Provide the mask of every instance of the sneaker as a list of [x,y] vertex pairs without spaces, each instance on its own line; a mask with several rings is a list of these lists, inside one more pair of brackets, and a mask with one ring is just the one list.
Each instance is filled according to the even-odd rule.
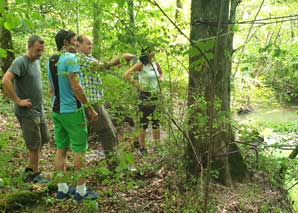
[[98,198],[98,194],[94,192],[93,192],[89,189],[87,189],[87,191],[85,195],[83,196],[81,196],[77,191],[74,196],[74,200],[78,202],[82,201],[83,199],[92,200],[96,200]]
[[24,176],[22,178],[24,182],[28,182],[26,183],[32,182],[33,176],[33,170],[30,168],[26,168],[22,176]]
[[71,187],[68,191],[67,193],[61,192],[63,191],[58,191],[56,195],[56,198],[59,199],[65,199],[69,198],[74,195],[75,195],[76,191],[77,190],[73,187]]
[[72,196],[74,196],[76,193],[76,188],[74,187],[70,187],[69,191],[67,192]]
[[33,174],[32,177],[32,182],[36,183],[47,184],[49,181],[46,179],[42,177],[40,173],[35,173],[37,174]]
[[49,182],[49,181],[41,176],[40,172],[34,174],[32,169],[28,168],[26,168],[23,176],[23,181],[28,183],[32,182],[34,183],[38,183],[45,184]]

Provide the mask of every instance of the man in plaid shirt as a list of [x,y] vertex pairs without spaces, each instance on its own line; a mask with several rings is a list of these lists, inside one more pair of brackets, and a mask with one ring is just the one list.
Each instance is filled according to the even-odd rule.
[[89,70],[92,68],[92,64],[97,63],[99,64],[99,61],[97,59],[90,55],[86,55],[82,52],[83,53],[78,53],[78,58],[81,66],[81,70],[80,77],[82,86],[84,87],[89,101],[93,103],[98,103],[102,101],[103,95],[102,85],[102,81],[98,72],[94,72],[94,70]]
[[[98,120],[91,124],[95,131],[97,136],[101,143],[103,147],[105,154],[108,159],[108,165],[109,169],[113,169],[116,166],[115,159],[112,158],[113,154],[118,143],[118,139],[115,127],[112,123],[110,117],[103,104],[103,96],[102,81],[100,77],[99,71],[101,71],[109,69],[113,66],[120,64],[120,57],[113,59],[110,63],[106,64],[100,63],[95,57],[91,56],[92,48],[92,42],[90,38],[86,35],[82,35],[77,37],[78,44],[77,48],[78,52],[78,60],[81,66],[80,80],[83,87],[86,95],[90,103],[91,102],[94,109],[98,114]],[[128,62],[136,57],[131,54],[123,54],[122,57],[124,59]]]

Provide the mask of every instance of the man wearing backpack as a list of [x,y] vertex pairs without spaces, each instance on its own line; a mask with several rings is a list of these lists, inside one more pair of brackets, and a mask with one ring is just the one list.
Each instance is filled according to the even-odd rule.
[[[53,97],[53,111],[52,115],[57,149],[55,159],[55,167],[61,177],[59,176],[57,198],[60,199],[68,198],[73,193],[75,201],[80,201],[84,199],[97,199],[98,195],[86,187],[85,178],[81,171],[85,168],[85,157],[88,146],[87,124],[84,113],[84,109],[86,107],[87,115],[91,122],[95,122],[98,118],[97,114],[89,103],[83,89],[80,84],[79,76],[80,70],[80,66],[75,55],[77,42],[75,33],[72,31],[63,29],[58,32],[55,37],[55,41],[60,55],[53,55],[49,61],[49,81],[50,93]],[[78,180],[75,190],[69,188],[69,187],[65,181],[65,172],[64,174],[66,154],[70,147],[74,153],[74,167],[77,173]]]

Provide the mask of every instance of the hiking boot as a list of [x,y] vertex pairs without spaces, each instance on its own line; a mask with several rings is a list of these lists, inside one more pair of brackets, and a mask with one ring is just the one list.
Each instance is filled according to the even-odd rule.
[[96,200],[98,198],[98,194],[94,192],[93,192],[89,189],[87,189],[87,191],[85,195],[83,196],[82,196],[77,192],[75,193],[74,198],[75,201],[80,202],[84,199],[91,200]]
[[48,180],[42,177],[40,172],[34,174],[32,169],[30,168],[26,168],[22,178],[24,182],[31,183],[29,182],[38,183],[45,184],[49,182]]
[[73,187],[71,187],[68,191],[67,193],[61,192],[63,191],[58,191],[56,195],[56,198],[59,199],[65,199],[69,198],[74,195],[75,195],[76,191],[77,190]]
[[22,178],[24,182],[29,182],[27,183],[32,182],[32,180],[33,170],[30,168],[26,168],[23,174],[23,177]]
[[40,171],[39,173],[33,174],[32,177],[32,181],[30,182],[45,184],[47,184],[49,181],[41,176]]

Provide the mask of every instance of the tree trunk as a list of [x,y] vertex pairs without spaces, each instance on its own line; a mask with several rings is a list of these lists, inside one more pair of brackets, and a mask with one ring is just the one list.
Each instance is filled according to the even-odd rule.
[[180,14],[183,7],[182,1],[180,0],[176,0],[176,6],[175,15],[175,19],[176,23],[179,22]]
[[[230,142],[229,147],[229,152],[231,153],[228,158],[230,174],[233,181],[234,182],[240,182],[245,181],[248,177],[248,170],[240,151],[239,147],[235,144]],[[237,6],[240,4],[241,0],[231,0],[230,16],[229,21],[233,23],[236,22],[236,14]],[[231,32],[229,37],[227,38],[229,39],[228,44],[229,44],[228,51],[231,55],[231,57],[234,51],[233,48],[233,43],[234,33]],[[231,75],[232,63],[232,59],[228,60],[228,64],[230,72],[230,76]],[[231,135],[231,140],[234,141],[234,137],[231,131],[232,137]],[[230,28],[230,30],[234,30],[232,29]]]
[[[0,57],[0,63],[1,69],[3,73],[6,72],[15,57],[13,52],[13,48],[12,35],[10,31],[6,29],[3,25],[3,23],[0,23],[0,48],[1,48],[7,51],[7,56],[5,57]],[[7,3],[7,1],[5,1],[6,6],[5,9],[8,10]],[[0,15],[1,19],[3,17],[1,13]]]
[[[229,186],[232,182],[228,160],[229,152],[229,146],[232,134],[230,120],[230,97],[231,89],[230,84],[232,47],[233,37],[228,34],[229,30],[227,23],[229,22],[229,10],[230,0],[193,0],[191,6],[191,27],[190,38],[192,41],[192,49],[189,60],[190,64],[189,83],[188,90],[189,94],[188,98],[189,116],[189,134],[192,144],[188,145],[187,151],[189,158],[187,169],[189,175],[197,177],[203,172],[201,168],[206,169],[208,164],[211,169],[219,171],[217,180]],[[207,63],[202,54],[199,54],[198,47],[204,52],[205,56],[209,58],[209,63]],[[203,42],[196,42],[197,40],[218,36],[212,40],[210,39]]]
[[77,35],[80,35],[80,0],[77,0],[77,6],[76,10],[77,8],[76,15],[76,27]]
[[298,146],[296,146],[294,150],[290,153],[289,158],[291,159],[295,159],[298,154]]
[[131,38],[131,42],[130,42],[133,49],[137,48],[136,47],[135,29],[135,21],[134,6],[134,2],[133,0],[129,0],[128,5],[129,24],[130,28],[131,36],[130,34]]
[[102,14],[101,8],[101,4],[98,2],[94,2],[93,5],[93,28],[92,32],[93,36],[93,56],[97,58],[98,59],[100,59],[101,55],[101,42],[102,44],[101,31],[102,21],[101,16],[102,18],[101,12]]

